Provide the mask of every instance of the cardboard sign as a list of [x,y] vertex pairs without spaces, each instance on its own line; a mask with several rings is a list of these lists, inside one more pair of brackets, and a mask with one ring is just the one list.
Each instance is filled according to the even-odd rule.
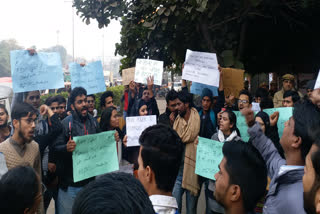
[[127,140],[127,146],[130,147],[135,146],[139,146],[139,140],[141,133],[148,127],[157,124],[157,120],[155,115],[151,115],[149,116],[144,116],[130,117],[126,117]]
[[123,69],[122,72],[122,84],[125,85],[130,85],[128,84],[132,81],[134,81],[135,73],[135,67],[131,67],[133,68]]
[[212,140],[205,138],[199,137],[199,142],[197,147],[196,160],[196,164],[195,173],[199,175],[210,179],[215,180],[214,176],[219,170],[218,166],[223,158],[222,148],[224,144],[224,143]]
[[237,99],[239,96],[239,94],[242,89],[244,89],[244,70],[229,68],[222,68],[223,76],[223,83],[225,96],[230,96],[228,95],[233,94]]
[[24,50],[16,50],[10,52],[10,56],[12,76],[12,84],[14,93],[24,92],[38,90],[53,89],[64,88],[64,80],[61,61],[59,53],[44,53],[40,52],[33,55],[30,55],[28,51]]
[[96,134],[75,137],[73,138],[76,143],[76,147],[72,154],[73,164],[73,174],[74,182],[76,182],[99,175],[114,171],[119,170],[119,166],[117,152],[116,143],[114,137],[115,131],[109,131]]
[[77,63],[70,63],[69,66],[69,70],[71,74],[71,85],[72,89],[76,87],[82,87],[86,89],[88,95],[97,93],[102,92],[104,92],[106,89],[103,72],[103,69],[101,61],[96,61],[83,66]]
[[163,68],[164,64],[163,61],[152,60],[146,59],[138,59],[136,60],[135,75],[135,82],[141,83],[143,84],[147,84],[147,78],[151,76],[155,77],[154,78],[154,85],[158,85],[161,86],[162,84]]
[[220,73],[218,68],[218,64],[216,54],[212,53],[200,52],[195,51],[187,50],[182,77],[182,79],[191,81],[208,85],[219,87]]

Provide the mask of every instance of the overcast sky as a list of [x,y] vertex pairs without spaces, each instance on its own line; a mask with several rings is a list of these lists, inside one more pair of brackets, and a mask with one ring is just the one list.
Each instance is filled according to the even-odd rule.
[[[17,40],[19,44],[27,48],[34,45],[39,49],[54,46],[58,43],[66,48],[69,55],[72,55],[72,5],[71,0],[2,0],[0,10],[0,41],[3,40],[13,38]],[[87,60],[101,58],[103,51],[103,37],[104,39],[104,54],[106,59],[109,56],[114,56],[115,44],[120,41],[120,34],[121,26],[119,21],[112,21],[108,28],[99,29],[96,21],[92,19],[90,25],[84,24],[78,15],[74,14],[75,24],[75,57],[85,57]],[[56,31],[59,31],[58,36]]]

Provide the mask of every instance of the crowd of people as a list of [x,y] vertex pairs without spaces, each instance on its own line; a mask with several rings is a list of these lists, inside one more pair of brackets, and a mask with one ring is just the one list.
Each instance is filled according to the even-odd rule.
[[[243,89],[237,98],[231,94],[225,97],[221,71],[217,98],[213,96],[213,92],[206,88],[201,92],[201,106],[194,106],[193,94],[189,93],[187,81],[182,80],[182,91],[170,90],[166,96],[167,107],[164,113],[160,114],[154,94],[153,78],[148,78],[146,86],[132,81],[126,86],[121,100],[124,104],[123,115],[119,115],[118,109],[114,103],[114,94],[108,90],[100,96],[100,109],[96,109],[96,96],[88,93],[83,87],[73,88],[67,99],[60,95],[48,97],[42,105],[40,91],[25,92],[13,102],[10,124],[8,112],[4,105],[0,105],[0,212],[13,214],[32,213],[46,213],[50,203],[54,202],[55,212],[59,214],[132,213],[148,213],[170,214],[181,213],[183,205],[182,200],[184,192],[186,196],[185,210],[187,214],[196,214],[199,195],[203,191],[205,196],[206,214],[263,213],[283,214],[304,213],[320,213],[320,140],[320,89],[314,89],[315,80],[308,81],[305,97],[295,89],[295,80],[293,75],[287,74],[282,77],[282,89],[276,92],[272,81],[270,91],[267,84],[261,84],[252,97],[248,89]],[[88,135],[113,130],[120,165],[132,164],[132,173],[115,172],[74,182],[72,154],[77,146],[74,137]],[[222,151],[223,157],[219,165],[219,171],[212,180],[195,174],[198,136],[223,143]],[[155,115],[159,123],[144,130],[139,139],[140,146],[127,147],[126,125],[120,125],[120,118]],[[293,107],[292,117],[285,123],[282,136],[278,134],[279,111],[269,116],[264,110],[277,107]],[[237,126],[237,117],[234,111],[241,111],[248,127],[249,141],[244,142]],[[260,111],[255,114],[251,108],[253,102],[258,103]]]

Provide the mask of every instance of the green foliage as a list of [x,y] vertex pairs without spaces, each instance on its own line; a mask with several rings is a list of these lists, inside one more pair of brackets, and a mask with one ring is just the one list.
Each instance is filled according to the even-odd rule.
[[22,49],[24,48],[18,45],[16,40],[12,39],[8,39],[10,40],[4,40],[0,42],[0,77],[10,77],[11,75],[10,56],[10,51],[13,50],[17,50]]
[[[184,61],[186,49],[217,53],[219,62],[221,66],[244,68],[250,72],[271,72],[265,64],[277,66],[281,63],[296,63],[301,53],[320,51],[312,44],[318,44],[319,33],[315,34],[318,30],[319,10],[319,0],[292,0],[288,1],[270,0],[266,1],[258,0],[232,0],[226,1],[210,0],[129,0],[101,0],[97,1],[81,0],[75,0],[74,5],[81,17],[85,20],[92,18],[98,21],[99,27],[108,26],[111,19],[121,18],[121,43],[117,44],[115,53],[124,56],[121,69],[134,66],[136,58],[150,58],[164,61],[165,66],[179,68]],[[311,47],[315,50],[306,49]],[[304,59],[307,61],[311,57]]]

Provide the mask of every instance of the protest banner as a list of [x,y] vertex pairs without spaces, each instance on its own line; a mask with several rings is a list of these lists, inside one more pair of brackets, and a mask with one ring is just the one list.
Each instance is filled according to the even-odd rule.
[[320,88],[320,69],[316,80],[316,81],[314,89],[316,89]]
[[211,90],[213,94],[214,97],[218,96],[218,88],[214,86],[207,85],[195,82],[192,82],[191,88],[190,91],[193,95],[194,94],[201,95],[202,94],[202,90],[205,88],[207,88]]
[[245,118],[240,111],[233,111],[235,114],[237,118],[237,128],[238,128],[241,135],[241,139],[246,142],[248,142],[248,141],[250,137],[248,133],[248,128]]
[[182,79],[213,86],[219,87],[220,72],[219,72],[217,59],[216,54],[212,53],[200,52],[188,50],[187,51],[185,59],[184,67],[182,75]]
[[244,89],[244,70],[229,68],[222,68],[223,75],[222,77],[224,89],[225,96],[234,95],[237,99],[239,96],[239,94],[242,89]]
[[160,86],[162,85],[163,67],[163,61],[152,60],[146,59],[137,59],[136,62],[135,72],[135,76],[134,81],[139,83],[146,84],[147,84],[147,78],[151,76],[153,76],[154,80],[154,85],[158,85]]
[[223,158],[222,148],[224,143],[212,140],[205,138],[199,137],[199,142],[197,147],[196,158],[196,164],[195,173],[199,175],[210,179],[215,180],[214,176],[219,170],[218,166]]
[[134,68],[123,69],[122,72],[122,84],[125,85],[130,85],[128,84],[132,81],[134,81],[135,72],[135,68],[133,67]]
[[10,52],[10,57],[12,77],[12,84],[14,93],[24,92],[37,90],[56,89],[64,87],[64,80],[62,66],[60,56],[58,53],[49,53],[41,52],[30,55],[27,50],[16,50]]
[[130,147],[135,146],[139,146],[139,138],[142,132],[148,127],[157,124],[157,120],[155,115],[149,115],[151,116],[147,116],[127,117],[126,120],[127,140],[127,146]]
[[76,147],[72,154],[73,164],[73,174],[74,182],[80,181],[99,175],[114,171],[119,170],[119,166],[117,152],[116,143],[114,137],[115,131],[109,131],[96,134],[75,137],[72,139],[76,142]]
[[71,85],[72,89],[76,87],[82,87],[86,89],[87,90],[87,94],[93,94],[101,92],[104,92],[106,89],[105,81],[104,80],[103,69],[101,61],[96,61],[83,66],[77,63],[70,63],[69,66],[69,71],[71,75]]
[[263,111],[269,115],[269,116],[273,114],[274,112],[278,111],[279,113],[279,118],[277,123],[278,129],[279,138],[281,138],[283,134],[283,131],[285,126],[285,122],[288,121],[293,114],[293,107],[282,107],[280,108],[264,109]]

